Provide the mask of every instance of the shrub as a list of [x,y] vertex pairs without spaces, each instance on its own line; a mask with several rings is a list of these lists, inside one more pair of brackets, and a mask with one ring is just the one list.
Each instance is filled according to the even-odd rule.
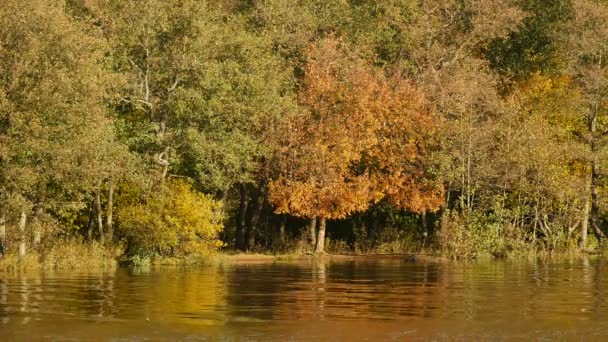
[[104,246],[96,242],[87,245],[78,239],[57,240],[54,245],[47,250],[40,252],[41,256],[41,261],[43,269],[62,269],[71,270],[78,269],[83,270],[107,268],[111,268],[115,267],[117,263],[116,259],[123,251],[122,246]]
[[221,203],[213,200],[210,196],[196,192],[186,183],[182,181],[170,181],[160,195],[156,195],[143,203],[129,205],[119,211],[120,233],[127,241],[129,252],[139,254],[159,254],[163,256],[182,255],[206,255],[215,251],[223,245],[219,238],[219,234],[223,228],[221,222],[222,218]]
[[482,256],[501,256],[505,254],[505,241],[503,237],[502,226],[498,223],[483,215],[474,212],[462,213],[463,214],[454,211],[444,213],[441,222],[440,229],[437,236],[440,249],[443,255],[453,258],[476,258]]

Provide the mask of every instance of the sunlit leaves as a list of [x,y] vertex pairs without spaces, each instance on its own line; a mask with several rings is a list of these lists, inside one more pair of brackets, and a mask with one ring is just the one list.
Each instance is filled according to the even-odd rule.
[[51,201],[64,200],[78,200],[97,183],[97,178],[113,171],[116,154],[124,158],[124,149],[113,140],[112,124],[107,115],[105,101],[112,96],[111,92],[112,84],[120,80],[106,68],[108,47],[101,34],[84,23],[69,16],[56,1],[39,0],[26,2],[16,1],[5,1],[0,9],[0,72],[2,79],[0,86],[0,130],[2,190],[15,193],[31,201],[46,204]]
[[417,157],[424,153],[426,136],[432,127],[432,120],[424,110],[422,98],[409,82],[399,78],[386,78],[381,70],[376,70],[348,50],[339,39],[331,37],[311,46],[308,52],[309,58],[299,99],[304,111],[300,117],[291,121],[288,127],[289,136],[280,141],[279,160],[280,176],[270,185],[270,200],[277,207],[277,211],[305,217],[342,218],[354,212],[366,210],[369,205],[388,195],[398,206],[418,211],[437,208],[442,200],[441,185],[423,184],[424,172]]
[[181,181],[171,181],[163,192],[149,199],[144,204],[131,204],[120,209],[119,216],[121,227],[121,232],[129,241],[131,250],[135,252],[155,252],[167,255],[205,255],[213,252],[223,245],[218,236],[219,232],[223,229],[221,224],[222,218],[222,204],[214,200],[209,196],[201,194],[195,191],[187,184]]

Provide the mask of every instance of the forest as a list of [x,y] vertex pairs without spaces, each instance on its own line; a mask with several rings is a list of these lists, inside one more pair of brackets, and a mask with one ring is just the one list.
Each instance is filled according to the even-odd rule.
[[19,260],[28,256],[56,262],[70,252],[80,258],[93,258],[96,254],[155,257],[207,256],[216,252],[280,253],[434,253],[453,258],[508,257],[544,252],[557,253],[595,251],[605,246],[608,209],[606,169],[608,160],[608,0],[14,0],[3,0],[0,9],[0,253]]

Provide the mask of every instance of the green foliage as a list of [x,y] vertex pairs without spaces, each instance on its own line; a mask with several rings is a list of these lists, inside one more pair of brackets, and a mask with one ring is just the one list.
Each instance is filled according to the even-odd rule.
[[222,218],[222,204],[215,201],[209,196],[195,192],[187,183],[180,181],[171,181],[161,193],[153,197],[146,199],[144,203],[131,205],[122,208],[119,213],[120,227],[120,233],[126,239],[130,252],[136,254],[154,252],[164,255],[205,255],[216,251],[224,244],[218,239],[218,235],[223,228],[221,224]]
[[465,258],[495,257],[493,258],[520,256],[526,256],[532,254],[536,251],[535,238],[526,232],[520,227],[513,226],[503,217],[492,215],[486,215],[475,212],[471,212],[462,214],[455,211],[444,213],[437,235],[437,242],[440,253],[454,259]]
[[4,2],[0,12],[0,26],[4,27],[0,33],[0,73],[2,80],[0,87],[0,171],[2,200],[13,199],[21,208],[33,205],[50,205],[57,201],[80,201],[85,193],[93,188],[99,174],[104,174],[114,167],[116,151],[124,151],[113,139],[112,122],[108,120],[105,99],[109,97],[111,85],[116,79],[106,67],[107,45],[99,32],[67,15],[57,1],[41,0],[24,2],[11,0]]
[[504,242],[501,236],[501,226],[486,219],[482,216],[471,214],[466,216],[454,212],[450,213],[446,213],[442,220],[442,224],[438,236],[438,241],[442,254],[451,258],[475,258],[483,256],[498,256],[502,254],[504,249]]
[[573,15],[571,1],[567,0],[548,1],[542,0],[534,0],[532,1],[520,1],[520,7],[530,14],[524,19],[520,28],[516,31],[511,32],[507,37],[496,39],[489,44],[486,53],[493,68],[503,75],[511,82],[516,81],[520,82],[539,72],[550,74],[558,73],[564,62],[560,52],[563,43],[564,25]]
[[147,269],[148,268],[149,268],[151,264],[151,260],[149,256],[143,256],[139,254],[134,254],[130,259],[131,262],[134,267]]

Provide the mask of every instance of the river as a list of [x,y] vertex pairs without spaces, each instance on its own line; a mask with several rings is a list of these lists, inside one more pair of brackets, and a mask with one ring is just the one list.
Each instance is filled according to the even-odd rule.
[[0,341],[17,341],[155,341],[172,340],[279,341],[322,340],[341,341],[368,340],[416,341],[471,340],[546,340],[608,340],[607,267],[605,259],[574,259],[562,261],[513,262],[509,261],[447,262],[414,262],[401,258],[362,258],[316,261],[239,263],[215,267],[192,267],[124,268],[103,272],[49,272],[15,275],[0,274]]

